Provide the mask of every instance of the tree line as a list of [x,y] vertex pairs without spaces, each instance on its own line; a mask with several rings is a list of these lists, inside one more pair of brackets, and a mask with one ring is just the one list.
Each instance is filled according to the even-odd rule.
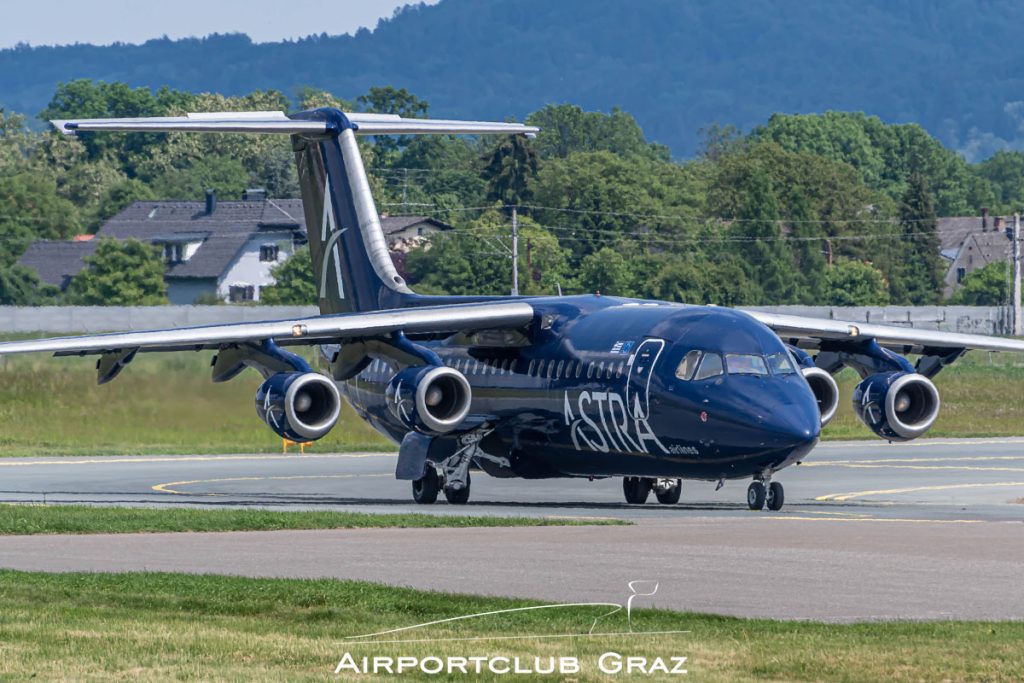
[[[514,208],[520,236],[519,290],[526,294],[590,292],[722,305],[795,304],[870,305],[940,303],[945,265],[939,254],[936,216],[973,214],[983,205],[1002,213],[1024,204],[1024,154],[1004,151],[979,164],[970,164],[914,124],[890,125],[858,112],[830,112],[820,115],[775,115],[746,135],[730,127],[709,126],[694,160],[675,162],[666,147],[649,142],[634,118],[625,111],[592,112],[566,104],[546,106],[525,118],[543,129],[536,139],[486,139],[446,136],[364,139],[360,144],[380,211],[431,216],[453,226],[405,254],[402,266],[418,290],[437,293],[507,293],[511,285],[510,234]],[[223,197],[238,197],[246,187],[265,187],[270,197],[299,196],[293,160],[287,140],[273,136],[157,134],[63,136],[33,131],[23,116],[0,112],[0,301],[7,304],[72,303],[154,303],[165,301],[158,255],[141,245],[102,245],[86,269],[62,295],[15,264],[30,241],[92,232],[132,201],[156,199],[199,200],[209,187]],[[277,91],[258,91],[239,98],[80,80],[60,85],[41,118],[156,116],[198,111],[289,110],[326,106],[420,117],[430,114],[430,104],[406,90],[377,86],[350,100],[308,87],[290,98]],[[277,269],[278,286],[264,289],[264,303],[313,303],[309,262],[300,255]],[[971,286],[975,303],[999,303],[992,273]]]

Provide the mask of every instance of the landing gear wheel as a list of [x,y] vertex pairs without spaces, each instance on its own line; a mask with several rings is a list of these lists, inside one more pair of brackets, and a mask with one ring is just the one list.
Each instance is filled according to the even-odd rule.
[[769,510],[776,511],[780,510],[783,506],[784,502],[784,490],[782,484],[777,482],[772,482],[767,490],[766,503]]
[[445,487],[444,492],[446,498],[449,504],[462,505],[467,504],[470,496],[470,476],[467,471],[466,478],[466,482],[464,487],[456,489]]
[[676,478],[674,485],[670,488],[663,490],[654,490],[659,503],[667,505],[673,505],[678,503],[681,495],[681,480]]
[[747,497],[748,507],[752,510],[762,510],[765,504],[767,495],[766,488],[763,482],[757,481],[753,481],[748,488]]
[[623,489],[625,497],[627,503],[639,505],[646,502],[652,487],[652,482],[648,479],[640,477],[625,477],[623,480]]
[[412,489],[414,501],[419,504],[433,504],[437,499],[440,489],[440,482],[436,471],[432,466],[428,466],[427,470],[422,478],[412,482]]

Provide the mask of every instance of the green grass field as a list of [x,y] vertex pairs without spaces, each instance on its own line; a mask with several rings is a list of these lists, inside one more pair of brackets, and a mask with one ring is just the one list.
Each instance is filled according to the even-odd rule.
[[591,525],[627,525],[626,521],[611,519],[586,519],[409,514],[374,514],[327,511],[275,511],[255,509],[223,509],[98,507],[78,505],[12,505],[0,505],[0,535],[168,532],[260,531],[290,529],[489,527]]
[[[580,674],[548,677],[539,680],[594,681],[632,680],[765,681],[1019,681],[1024,667],[1024,622],[996,623],[957,622],[836,624],[747,620],[644,609],[632,611],[633,631],[687,631],[675,634],[545,638],[535,636],[587,633],[598,617],[596,633],[620,633],[631,629],[624,612],[602,617],[609,608],[578,607],[504,614],[396,634],[390,638],[432,639],[429,643],[386,644],[346,641],[348,637],[458,616],[542,604],[531,601],[439,594],[351,581],[254,579],[174,574],[49,574],[0,571],[0,677],[12,680],[322,680],[331,677],[346,651],[357,661],[365,656],[516,657],[532,665],[534,657],[578,657]],[[612,676],[599,673],[597,659],[608,651],[635,657],[686,657],[687,676]],[[342,675],[335,680],[534,680],[538,677],[490,674],[448,677],[409,673],[397,678]],[[624,595],[606,596],[609,602],[625,601]]]
[[[0,358],[0,419],[5,426],[0,435],[0,453],[7,456],[180,453],[279,452],[282,441],[257,419],[252,401],[261,378],[251,369],[229,383],[214,384],[209,381],[210,352],[141,355],[112,384],[96,386],[92,358],[52,358],[44,356],[17,356]],[[975,352],[940,374],[936,380],[943,399],[942,414],[929,436],[993,436],[1024,435],[1024,358],[1015,354],[990,354]],[[340,422],[330,434],[312,447],[315,452],[389,449],[393,447],[346,408]],[[843,394],[839,414],[823,435],[826,439],[874,438],[853,416],[848,403],[856,378],[848,369],[840,375]]]

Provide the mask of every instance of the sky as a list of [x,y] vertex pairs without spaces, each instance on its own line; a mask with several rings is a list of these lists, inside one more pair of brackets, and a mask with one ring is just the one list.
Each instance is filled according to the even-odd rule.
[[[211,33],[244,32],[258,42],[275,41],[325,32],[332,35],[353,33],[361,27],[373,28],[381,17],[390,17],[396,8],[417,0],[173,0],[167,3],[147,0],[50,0],[40,5],[19,0],[1,0],[0,5],[0,49],[22,43],[37,45],[54,45],[78,43],[109,44],[115,42],[139,43],[166,35],[172,38],[207,35]],[[436,4],[437,0],[425,0],[426,4]]]

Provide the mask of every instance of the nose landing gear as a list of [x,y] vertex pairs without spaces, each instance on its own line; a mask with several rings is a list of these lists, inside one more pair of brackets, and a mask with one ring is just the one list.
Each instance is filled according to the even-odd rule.
[[752,510],[762,510],[767,504],[768,510],[777,511],[783,507],[784,501],[784,489],[781,483],[777,482],[770,482],[766,479],[753,481],[748,488],[747,497],[748,507]]

